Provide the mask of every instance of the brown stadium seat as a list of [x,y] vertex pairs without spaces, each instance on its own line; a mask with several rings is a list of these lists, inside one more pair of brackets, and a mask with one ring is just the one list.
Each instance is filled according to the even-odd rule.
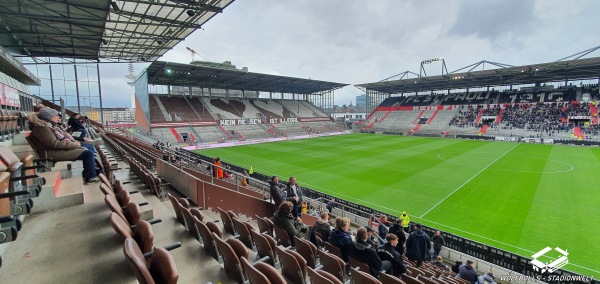
[[316,270],[316,272],[313,268],[309,267],[308,268],[308,274],[311,280],[311,284],[343,284],[343,282],[342,282],[333,275],[325,271],[321,270]]
[[252,231],[250,232],[254,241],[259,258],[268,257],[269,257],[269,259],[265,261],[273,266],[274,266],[276,261],[275,258],[274,248],[273,248],[268,240],[264,235],[259,233],[255,231]]
[[258,262],[253,266],[268,278],[270,283],[273,284],[287,284],[287,282],[283,276],[273,267],[267,264],[262,262]]
[[225,211],[219,207],[217,207],[217,209],[219,212],[221,220],[223,224],[223,227],[224,231],[232,235],[235,235],[235,231],[234,229],[232,220],[229,214]]
[[231,238],[226,240],[226,244],[227,242],[232,248],[238,257],[239,258],[244,257],[248,258],[249,256],[250,251],[242,242],[237,239],[233,238]]
[[306,265],[306,261],[296,252],[292,250],[282,248],[281,246],[276,246],[275,249],[280,261],[282,269],[282,273],[291,283],[296,284],[302,284],[306,283],[307,270]]
[[266,233],[271,235],[272,237],[273,235],[273,233],[271,228],[267,222],[262,218],[258,216],[256,216],[256,220],[260,231],[260,233]]
[[179,277],[174,260],[165,248],[157,248],[152,254],[149,267],[136,241],[131,238],[127,238],[124,243],[123,249],[125,257],[130,267],[134,272],[139,283],[156,283],[173,284],[177,283]]
[[342,259],[343,259],[342,253],[340,249],[337,247],[326,241],[323,241],[323,244],[325,248],[328,252],[333,254]]
[[235,230],[239,235],[239,240],[247,247],[251,249],[253,248],[253,245],[251,236],[250,231],[247,226],[247,225],[237,219],[232,219],[232,220]]
[[204,221],[204,214],[197,208],[192,208],[191,210],[190,208],[190,213],[194,216],[198,218],[199,221]]
[[283,245],[281,246],[287,247],[292,246],[292,242],[290,238],[290,237],[286,231],[276,226],[274,226],[275,237],[277,241],[278,245]]
[[317,251],[319,258],[324,271],[328,272],[336,277],[340,281],[344,282],[346,274],[345,271],[345,264],[343,260],[339,257],[338,257],[333,254],[320,250]]
[[269,279],[249,262],[247,258],[243,257],[240,260],[243,270],[247,277],[250,284],[259,284],[270,283]]
[[407,284],[424,284],[423,282],[417,279],[417,276],[410,276],[405,274],[405,275],[402,276],[402,280]]
[[212,237],[215,242],[217,249],[223,260],[224,269],[227,275],[240,284],[244,284],[244,278],[242,269],[240,261],[237,255],[231,246],[220,238],[216,234],[212,233]]
[[351,274],[351,276],[354,284],[381,284],[381,282],[377,279],[371,275],[370,275],[368,271],[367,272],[361,271],[358,270],[353,267],[350,268]]
[[192,216],[188,208],[186,208],[183,204],[179,203],[177,205],[182,216],[184,221],[183,224],[187,231],[188,230],[191,234],[192,232],[193,231],[189,228],[192,227],[189,225],[193,224],[193,222],[191,218]]
[[223,237],[223,234],[220,228],[215,223],[211,221],[208,221],[205,223],[208,228],[209,228],[210,232],[214,233],[221,238]]
[[357,268],[359,268],[359,270],[368,273],[370,273],[369,265],[368,264],[357,260],[350,256],[349,257],[349,263],[350,267]]
[[407,284],[399,278],[388,274],[383,272],[380,272],[379,275],[379,279],[382,283],[383,284]]
[[201,237],[202,237],[202,241],[204,249],[206,255],[213,257],[216,260],[218,260],[218,255],[216,247],[210,230],[205,223],[199,222],[196,217],[196,227],[197,227]]
[[432,280],[432,279],[427,277],[419,276],[417,279],[425,284],[438,284],[437,280]]
[[167,195],[172,205],[175,212],[177,221],[182,224],[185,222],[182,215],[180,211],[179,204],[178,200],[169,193],[167,193]]
[[295,236],[294,237],[296,247],[296,251],[306,260],[307,264],[308,267],[315,268],[316,264],[317,254],[317,250],[316,246],[307,240],[299,238]]

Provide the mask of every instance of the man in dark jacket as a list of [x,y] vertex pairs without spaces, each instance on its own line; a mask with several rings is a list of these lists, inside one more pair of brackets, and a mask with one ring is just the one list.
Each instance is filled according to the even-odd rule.
[[350,223],[350,219],[346,217],[335,217],[335,229],[333,229],[329,238],[329,243],[334,246],[339,248],[342,254],[342,257],[345,262],[348,262],[348,248],[353,244],[351,235],[349,231]]
[[430,260],[429,252],[431,248],[430,238],[422,229],[421,224],[414,224],[413,229],[408,238],[406,244],[407,256],[409,260],[416,262],[416,267],[420,267],[423,261]]
[[406,241],[406,235],[405,235],[402,223],[402,219],[398,218],[398,220],[392,226],[389,230],[389,233],[391,233],[397,236],[398,240],[396,247],[395,247],[397,252],[401,255],[405,254],[404,253],[404,245]]
[[294,218],[291,213],[292,209],[292,204],[286,201],[281,203],[277,211],[273,214],[272,220],[275,226],[286,231],[291,241],[291,245],[295,247],[294,238],[292,237],[296,236],[300,238],[304,238],[305,236],[306,229],[303,229],[302,219],[298,218]]
[[348,251],[348,257],[352,257],[358,261],[365,263],[369,266],[370,274],[377,278],[380,271],[384,270],[388,272],[392,269],[392,265],[390,261],[382,261],[379,257],[376,251],[371,246],[366,243],[367,237],[367,232],[366,228],[362,227],[357,230],[356,239],[353,245],[349,246]]
[[284,201],[284,197],[283,192],[279,185],[279,180],[277,176],[272,176],[270,182],[270,194],[276,206],[278,206]]
[[293,206],[292,213],[294,217],[298,217],[300,213],[301,209],[301,205],[303,201],[303,197],[299,187],[298,186],[296,182],[296,178],[292,176],[292,177],[289,178],[289,183],[287,192],[286,199],[292,202]]
[[440,231],[436,231],[435,235],[432,238],[434,253],[433,258],[435,261],[439,255],[443,246],[445,245],[445,240]]
[[474,267],[473,268],[474,264],[473,261],[467,259],[467,263],[460,266],[458,276],[463,279],[473,284],[478,281],[478,275]]
[[406,272],[406,268],[403,262],[402,257],[395,248],[398,244],[398,237],[392,233],[388,233],[387,238],[386,236],[387,243],[381,246],[377,249],[377,253],[382,261],[389,261],[392,265],[392,270],[387,274],[392,274],[395,276],[399,277]]

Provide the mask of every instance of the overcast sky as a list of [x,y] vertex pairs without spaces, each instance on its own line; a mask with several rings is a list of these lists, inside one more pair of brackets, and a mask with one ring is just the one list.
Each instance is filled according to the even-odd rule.
[[[397,1],[313,0],[294,1],[288,0],[238,0],[208,22],[202,30],[198,30],[160,59],[188,64],[192,57],[185,47],[191,47],[203,56],[214,62],[230,61],[239,68],[248,67],[251,72],[257,72],[354,84],[378,81],[408,70],[418,73],[421,60],[439,57],[444,58],[450,72],[481,60],[486,60],[514,65],[548,62],[600,45],[598,2],[589,0],[568,1],[560,0],[431,0]],[[124,77],[127,73],[127,64],[103,64],[101,68],[104,106],[129,106],[129,88]],[[350,86],[335,92],[335,103],[340,105],[354,102],[354,97],[362,93],[356,87]],[[438,75],[442,72],[440,64],[430,64],[426,70],[429,75]],[[136,74],[148,64],[135,64]],[[596,51],[592,56],[600,56],[600,51]]]

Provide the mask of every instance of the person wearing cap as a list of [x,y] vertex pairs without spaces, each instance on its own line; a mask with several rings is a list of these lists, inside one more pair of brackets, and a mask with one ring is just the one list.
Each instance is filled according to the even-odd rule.
[[82,133],[78,136],[84,138],[85,137],[87,133],[87,131],[85,127],[80,121],[81,115],[78,113],[73,114],[68,120],[68,126],[70,127],[71,133],[76,131],[80,131]]
[[470,260],[467,260],[466,264],[464,264],[459,267],[459,271],[458,276],[462,279],[467,281],[473,284],[477,282],[478,280],[478,275],[474,267],[474,262]]
[[48,158],[58,161],[67,161],[82,160],[84,169],[83,172],[83,178],[86,183],[93,183],[99,181],[95,167],[95,154],[90,148],[94,149],[92,145],[82,144],[76,140],[59,126],[60,121],[60,117],[57,111],[51,108],[43,108],[37,113],[32,113],[27,117],[30,123],[31,132],[29,137],[33,145],[37,150],[46,154]]
[[422,226],[419,224],[414,224],[413,229],[408,238],[406,244],[406,254],[408,259],[415,262],[417,268],[421,266],[423,261],[426,261],[430,259],[429,252],[431,248],[430,237],[422,230]]

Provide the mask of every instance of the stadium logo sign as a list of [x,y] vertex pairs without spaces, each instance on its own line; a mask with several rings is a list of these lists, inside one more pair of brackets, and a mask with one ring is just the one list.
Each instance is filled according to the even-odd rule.
[[532,255],[533,260],[531,262],[533,266],[534,271],[542,273],[553,273],[567,264],[568,264],[568,252],[558,247],[557,246],[554,250],[560,254],[556,259],[551,260],[549,263],[545,263],[539,260],[539,258],[545,255],[549,252],[552,251],[552,247],[547,247]]

